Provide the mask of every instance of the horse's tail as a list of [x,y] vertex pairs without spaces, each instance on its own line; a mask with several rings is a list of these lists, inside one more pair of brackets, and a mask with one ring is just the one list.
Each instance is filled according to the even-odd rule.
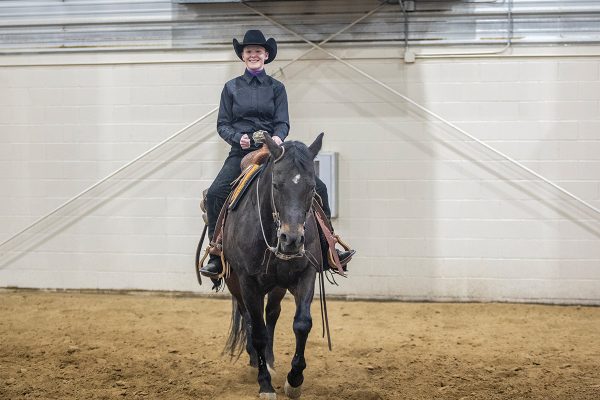
[[239,359],[243,351],[246,344],[246,332],[244,316],[240,310],[240,306],[235,297],[232,296],[232,312],[228,338],[222,354],[228,353],[233,358]]

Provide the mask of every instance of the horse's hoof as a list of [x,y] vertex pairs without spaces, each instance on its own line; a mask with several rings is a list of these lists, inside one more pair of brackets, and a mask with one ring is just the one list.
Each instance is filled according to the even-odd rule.
[[286,380],[284,388],[285,393],[288,397],[292,399],[296,399],[300,397],[301,395],[301,391],[302,385],[301,385],[297,387],[292,387],[289,383],[287,379]]
[[276,393],[260,393],[259,396],[260,399],[275,400],[276,400]]
[[273,366],[267,363],[267,368],[272,378],[276,377],[276,371]]

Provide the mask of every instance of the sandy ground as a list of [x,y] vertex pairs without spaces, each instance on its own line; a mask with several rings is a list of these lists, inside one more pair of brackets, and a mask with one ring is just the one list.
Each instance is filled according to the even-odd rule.
[[[600,308],[502,304],[388,303],[329,301],[329,308],[334,347],[333,352],[328,352],[326,340],[321,337],[321,324],[317,300],[313,305],[314,325],[307,348],[307,367],[303,399],[379,399],[600,399]],[[50,293],[31,291],[0,291],[0,399],[257,399],[256,371],[248,367],[245,355],[236,363],[221,355],[229,324],[230,300],[223,299],[146,294],[110,294]],[[282,388],[293,350],[292,316],[294,303],[286,299],[276,338],[276,375],[273,380],[279,398],[285,398]]]

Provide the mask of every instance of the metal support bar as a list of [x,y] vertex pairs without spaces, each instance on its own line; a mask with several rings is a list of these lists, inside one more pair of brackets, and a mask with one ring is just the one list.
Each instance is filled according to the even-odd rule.
[[597,208],[575,195],[514,159],[465,131],[459,127],[399,92],[388,85],[341,58],[302,36],[294,31],[286,27],[275,20],[245,3],[242,3],[247,7],[279,27],[287,31],[316,49],[320,50],[370,80],[376,83],[395,95],[414,106],[428,115],[448,126],[506,160],[553,187],[593,211],[600,216],[600,209]]
[[[298,56],[293,59],[278,70],[277,72],[281,72],[281,70],[287,67],[313,51],[331,40],[345,31],[351,28],[358,23],[367,18],[387,4],[384,0],[380,5],[375,8],[345,27],[334,33],[319,43],[316,47],[312,47]],[[261,15],[265,17],[266,16],[247,4],[244,3],[242,4]]]
[[[84,195],[129,167],[148,155],[160,148],[171,141],[190,128],[194,126],[214,113],[220,108],[216,107],[201,117],[186,126],[145,152],[86,189],[73,197],[45,215],[41,217],[6,240],[0,243],[0,249],[21,235],[66,207]],[[299,56],[293,59],[278,70],[273,75],[280,73],[286,68],[298,60],[305,55],[311,52],[320,46],[326,43],[372,14],[382,7],[386,3],[382,3],[377,7],[371,11],[335,33],[331,35],[314,47],[303,53]]]
[[33,227],[47,219],[59,211],[65,208],[76,200],[100,185],[124,170],[151,153],[158,149],[201,121],[208,117],[218,110],[218,107],[213,109],[185,127],[181,129],[172,135],[137,157],[108,175],[62,204],[50,212],[36,220],[35,221],[0,244],[0,249],[5,245],[13,240],[17,237],[31,229]]

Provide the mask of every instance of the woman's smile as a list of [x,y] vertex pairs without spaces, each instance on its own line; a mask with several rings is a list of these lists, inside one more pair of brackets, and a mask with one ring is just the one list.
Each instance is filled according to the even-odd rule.
[[258,71],[262,69],[266,60],[268,60],[269,55],[267,51],[261,46],[253,45],[249,45],[244,47],[242,57],[245,63],[247,68],[251,70]]

